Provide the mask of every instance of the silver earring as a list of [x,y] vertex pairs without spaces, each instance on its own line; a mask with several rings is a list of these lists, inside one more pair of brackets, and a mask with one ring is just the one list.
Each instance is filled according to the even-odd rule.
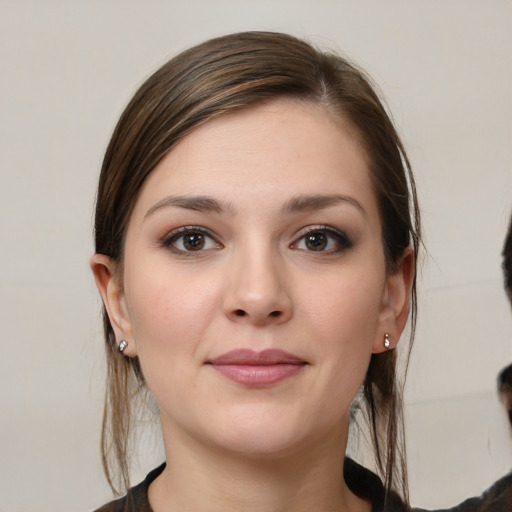
[[128,344],[125,340],[122,340],[118,345],[118,349],[121,354],[123,353]]
[[384,346],[387,349],[389,349],[390,345],[389,334],[387,333],[385,333]]

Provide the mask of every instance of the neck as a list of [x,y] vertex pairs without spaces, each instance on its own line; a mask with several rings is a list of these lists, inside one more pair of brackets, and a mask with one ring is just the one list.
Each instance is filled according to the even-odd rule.
[[199,512],[227,512],[243,510],[247,512],[283,512],[287,511],[302,512],[367,511],[371,508],[368,503],[357,498],[349,489],[343,480],[343,464],[348,432],[348,428],[335,431],[326,436],[312,448],[290,450],[286,453],[269,456],[248,456],[205,445],[170,428],[163,431],[167,458],[167,465],[164,471],[152,484],[149,491],[149,498],[154,512],[172,512],[176,511]]

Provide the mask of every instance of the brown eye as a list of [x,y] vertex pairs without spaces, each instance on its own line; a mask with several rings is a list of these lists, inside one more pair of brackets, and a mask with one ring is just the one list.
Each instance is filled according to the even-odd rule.
[[222,246],[210,235],[208,233],[197,228],[191,228],[186,227],[177,229],[162,241],[162,245],[169,248],[174,252],[180,254],[199,252],[214,249],[220,249]]
[[315,252],[327,254],[333,254],[338,253],[350,248],[353,244],[345,233],[334,228],[326,226],[324,227],[314,227],[303,229],[307,231],[290,246],[294,249],[309,252]]
[[205,244],[205,238],[203,234],[197,233],[190,233],[182,237],[183,242],[183,246],[186,250],[191,251],[198,251],[204,248]]
[[306,236],[304,240],[307,248],[312,251],[323,251],[327,247],[328,241],[327,237],[324,233],[318,232],[317,233],[313,233]]

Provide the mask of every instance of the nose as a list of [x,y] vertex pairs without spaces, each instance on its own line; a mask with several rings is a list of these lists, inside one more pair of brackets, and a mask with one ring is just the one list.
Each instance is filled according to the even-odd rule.
[[283,260],[269,249],[268,250],[241,254],[232,262],[229,274],[229,282],[224,301],[224,307],[225,315],[232,321],[251,324],[256,326],[275,325],[287,322],[293,315],[293,305],[290,292],[291,284]]

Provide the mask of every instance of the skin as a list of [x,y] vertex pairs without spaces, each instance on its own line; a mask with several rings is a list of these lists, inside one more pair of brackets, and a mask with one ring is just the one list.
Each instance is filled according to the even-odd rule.
[[[364,152],[346,123],[332,118],[319,106],[288,100],[279,100],[218,117],[187,135],[159,164],[145,182],[129,222],[122,276],[116,263],[101,255],[92,256],[91,266],[118,339],[127,339],[126,356],[139,356],[147,383],[159,406],[167,458],[166,471],[151,485],[149,496],[155,512],[174,510],[205,511],[223,510],[282,511],[369,510],[369,504],[352,495],[341,475],[347,441],[349,408],[364,379],[371,354],[384,351],[384,334],[388,333],[394,349],[407,319],[412,270],[411,255],[407,252],[394,273],[387,273],[381,238],[381,222]],[[207,362],[239,347],[255,350],[278,348],[297,356],[304,363],[295,375],[269,386],[251,387],[227,379]]]

